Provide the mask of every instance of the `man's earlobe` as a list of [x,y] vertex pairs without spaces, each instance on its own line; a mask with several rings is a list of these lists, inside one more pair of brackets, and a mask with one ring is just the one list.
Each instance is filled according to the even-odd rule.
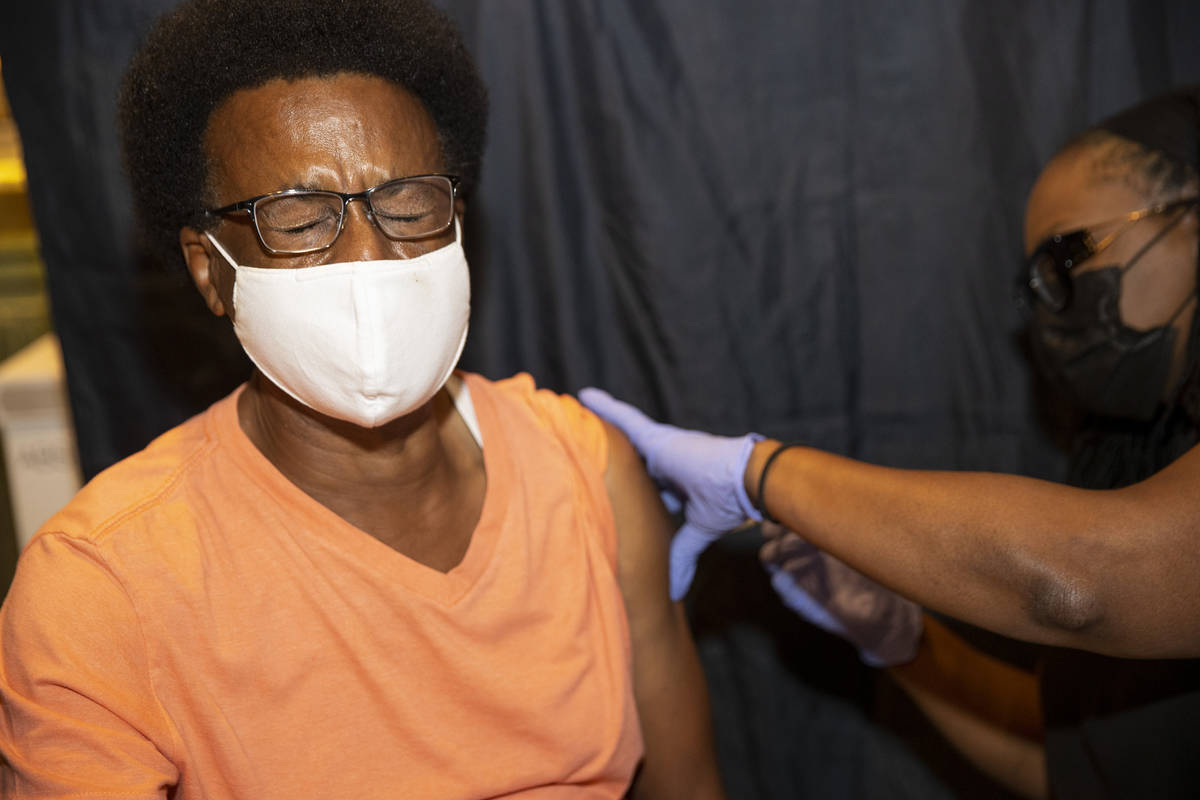
[[190,227],[183,227],[180,232],[180,245],[186,265],[194,283],[209,308],[215,315],[220,316],[226,313],[218,285],[220,264],[210,242],[204,234]]

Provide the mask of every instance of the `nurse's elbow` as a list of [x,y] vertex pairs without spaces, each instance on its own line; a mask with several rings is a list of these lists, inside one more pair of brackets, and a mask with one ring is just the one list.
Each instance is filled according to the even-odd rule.
[[1104,616],[1100,595],[1094,582],[1079,575],[1043,572],[1030,579],[1027,600],[1029,614],[1033,621],[1041,627],[1068,633],[1080,633],[1096,627]]

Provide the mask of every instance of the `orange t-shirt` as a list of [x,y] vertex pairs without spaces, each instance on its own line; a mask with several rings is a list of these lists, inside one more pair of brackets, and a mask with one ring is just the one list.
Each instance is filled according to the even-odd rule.
[[643,751],[633,696],[629,634],[616,576],[616,533],[603,479],[607,455],[603,428],[572,399],[537,390],[527,375],[496,383],[465,375],[482,433],[487,486],[481,517],[463,561],[446,574],[414,562],[336,516],[290,483],[260,454],[238,426],[235,393],[99,476],[43,528],[21,557],[15,581],[0,613],[0,748],[4,797],[163,797],[170,786],[177,800],[247,798],[620,798]]

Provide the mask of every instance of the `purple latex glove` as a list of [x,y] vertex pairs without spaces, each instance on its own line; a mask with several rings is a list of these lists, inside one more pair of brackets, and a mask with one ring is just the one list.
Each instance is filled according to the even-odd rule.
[[663,491],[668,508],[675,512],[682,507],[685,521],[673,538],[670,549],[670,597],[675,602],[686,594],[693,578],[697,561],[702,552],[722,534],[743,524],[748,518],[759,522],[763,518],[750,502],[745,491],[743,477],[754,444],[764,438],[755,433],[733,438],[686,430],[653,421],[638,409],[615,399],[601,389],[585,388],[579,392],[579,400],[591,410],[623,431],[644,459],[649,473]]
[[772,578],[772,584],[784,603],[811,623],[852,643],[866,664],[876,667],[892,666],[910,661],[915,656],[923,628],[921,607],[883,587],[782,526],[764,523],[763,531],[768,540],[760,552],[760,557]]

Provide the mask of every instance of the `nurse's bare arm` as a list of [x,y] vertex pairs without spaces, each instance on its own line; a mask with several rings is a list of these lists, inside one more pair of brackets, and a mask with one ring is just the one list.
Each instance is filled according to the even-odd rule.
[[[787,527],[883,584],[928,607],[1015,638],[1129,657],[1200,657],[1200,447],[1148,480],[1121,490],[1087,491],[1032,479],[999,474],[916,471],[877,467],[808,448],[783,451],[771,467],[765,492],[767,508]],[[779,443],[758,443],[744,473],[747,491],[756,498],[762,465]]]
[[1045,798],[1048,794],[1044,732],[1038,677],[1032,672],[1021,669],[980,651],[933,617],[925,614],[922,639],[914,660],[888,669],[890,675],[955,749],[991,778],[1022,797]]
[[705,800],[724,797],[716,764],[707,687],[681,605],[669,601],[667,577],[667,548],[674,529],[640,460],[624,435],[607,423],[609,458],[605,479],[617,527],[619,552],[618,575],[627,612],[632,642],[635,696],[645,743],[645,760],[633,786],[633,798]]

